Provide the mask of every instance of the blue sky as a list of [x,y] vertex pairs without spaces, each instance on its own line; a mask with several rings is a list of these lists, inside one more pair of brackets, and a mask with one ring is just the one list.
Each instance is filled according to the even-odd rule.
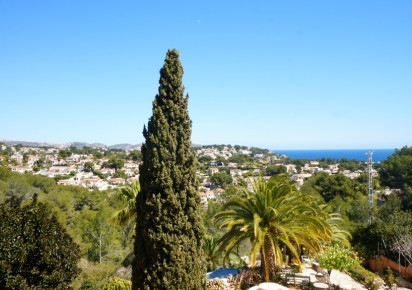
[[58,142],[79,141],[111,144],[143,142],[142,129],[151,114],[151,106],[158,87],[159,72],[168,48],[178,48],[185,71],[184,84],[190,96],[189,111],[193,124],[192,142],[199,144],[236,144],[278,149],[396,148],[412,144],[412,1],[253,1],[72,1],[0,1],[0,139]]

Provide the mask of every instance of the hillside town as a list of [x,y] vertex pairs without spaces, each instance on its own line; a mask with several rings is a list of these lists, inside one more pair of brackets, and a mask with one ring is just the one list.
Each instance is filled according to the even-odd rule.
[[[67,186],[78,186],[83,188],[104,190],[121,187],[137,181],[139,177],[139,165],[141,161],[141,153],[137,150],[113,150],[101,147],[97,148],[85,147],[79,148],[72,146],[65,149],[54,147],[38,147],[18,145],[10,145],[0,144],[0,163],[7,166],[14,172],[36,174],[56,179],[58,185]],[[272,175],[280,173],[287,173],[292,181],[296,182],[297,187],[302,186],[305,180],[320,171],[332,175],[340,173],[351,179],[358,178],[365,170],[363,163],[358,161],[359,167],[351,170],[344,167],[336,160],[305,160],[297,162],[284,155],[280,155],[266,149],[261,149],[253,147],[224,145],[210,145],[191,148],[196,154],[200,165],[197,174],[199,182],[199,189],[202,203],[206,205],[208,200],[217,198],[229,184],[246,183],[250,188],[253,177],[261,176],[267,181]],[[373,169],[373,176],[377,177],[377,171]],[[392,192],[388,188],[387,193]]]

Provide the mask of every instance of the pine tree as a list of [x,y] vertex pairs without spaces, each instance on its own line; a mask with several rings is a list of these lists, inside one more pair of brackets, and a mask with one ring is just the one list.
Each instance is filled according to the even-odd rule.
[[205,278],[206,265],[202,249],[202,241],[204,233],[201,218],[200,198],[197,192],[197,181],[196,177],[197,161],[194,153],[190,150],[191,144],[191,121],[188,114],[188,95],[184,96],[184,88],[182,84],[183,70],[177,49],[167,51],[164,67],[161,67],[158,93],[153,102],[152,116],[143,131],[145,141],[141,149],[143,162],[140,168],[140,177],[141,191],[137,197],[136,204],[138,212],[134,250],[136,257],[133,264],[133,289],[205,289]]
[[30,203],[22,203],[22,199],[12,196],[0,205],[0,289],[71,289],[70,284],[79,274],[82,270],[77,266],[80,259],[80,249],[54,215],[46,204],[38,202],[36,193]]

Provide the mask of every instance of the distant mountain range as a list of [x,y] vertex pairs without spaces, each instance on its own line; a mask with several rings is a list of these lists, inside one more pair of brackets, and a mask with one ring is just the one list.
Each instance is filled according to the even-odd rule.
[[[78,148],[89,147],[93,148],[110,149],[119,149],[127,151],[140,150],[142,144],[117,144],[108,146],[104,144],[100,143],[73,142],[61,143],[43,142],[23,141],[3,139],[0,139],[0,143],[3,143],[7,145],[16,145],[20,144],[24,146],[43,147],[69,148],[70,146],[74,146]],[[200,147],[203,145],[196,144],[192,144],[192,147]]]
[[7,145],[15,145],[20,144],[25,146],[42,147],[50,147],[65,148],[69,148],[70,146],[74,146],[78,148],[82,148],[86,146],[92,148],[113,149],[119,149],[127,151],[136,150],[140,150],[142,144],[131,145],[133,144],[119,144],[108,146],[104,144],[100,143],[73,142],[61,143],[42,142],[24,141],[10,140],[4,139],[0,139],[0,143],[3,143]]

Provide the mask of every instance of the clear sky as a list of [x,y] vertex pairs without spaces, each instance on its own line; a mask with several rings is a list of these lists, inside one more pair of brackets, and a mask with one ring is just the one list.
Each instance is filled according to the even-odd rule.
[[0,138],[17,140],[57,142],[81,141],[111,144],[143,142],[142,129],[150,116],[152,103],[158,87],[159,72],[168,48],[178,48],[185,72],[184,84],[190,96],[189,111],[193,124],[192,142],[198,144],[234,144],[256,146],[272,149],[398,148],[412,143],[412,1],[347,1],[251,1],[194,0],[186,1],[74,1],[28,1],[0,0]]

